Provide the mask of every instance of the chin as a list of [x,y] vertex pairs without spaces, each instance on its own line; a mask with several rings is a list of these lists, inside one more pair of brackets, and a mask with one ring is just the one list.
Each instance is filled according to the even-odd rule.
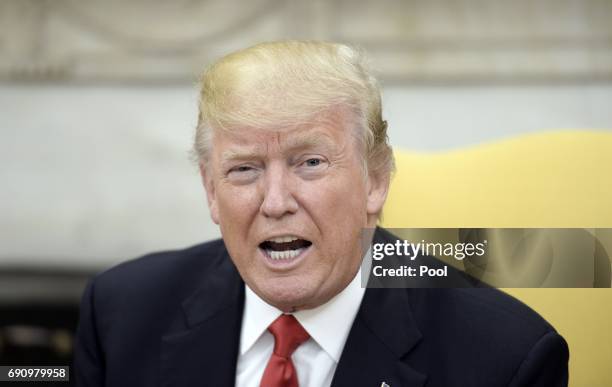
[[315,292],[317,288],[312,282],[308,283],[302,283],[308,281],[302,281],[289,277],[270,279],[261,289],[262,298],[272,305],[285,312],[290,312],[307,307],[316,303],[316,296]]

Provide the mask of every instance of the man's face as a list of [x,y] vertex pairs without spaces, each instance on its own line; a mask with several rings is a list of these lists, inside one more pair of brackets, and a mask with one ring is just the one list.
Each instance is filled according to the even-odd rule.
[[361,261],[361,232],[364,227],[373,227],[385,199],[388,181],[384,179],[365,178],[358,146],[353,134],[354,129],[343,114],[329,114],[320,123],[275,131],[250,128],[234,128],[230,131],[215,130],[208,166],[201,168],[212,218],[220,227],[227,248],[242,277],[252,290],[268,303],[284,311],[313,308],[326,302],[343,289],[353,278]]

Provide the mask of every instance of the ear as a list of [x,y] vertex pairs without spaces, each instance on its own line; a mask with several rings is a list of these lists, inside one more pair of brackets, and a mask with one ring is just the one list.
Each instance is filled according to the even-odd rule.
[[214,223],[218,225],[219,223],[219,217],[218,208],[214,183],[212,176],[212,171],[205,166],[203,160],[199,164],[199,168],[202,181],[204,187],[206,192],[208,205],[211,217]]
[[379,174],[369,173],[367,180],[367,210],[368,220],[373,216],[376,220],[377,215],[381,212],[387,197],[390,181],[390,173],[377,173]]

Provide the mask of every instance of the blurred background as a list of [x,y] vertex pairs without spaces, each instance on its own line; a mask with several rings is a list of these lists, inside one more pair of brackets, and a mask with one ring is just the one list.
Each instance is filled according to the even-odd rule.
[[[0,274],[0,364],[69,364],[81,290],[89,276],[113,265],[151,251],[188,246],[221,235],[209,217],[197,171],[188,156],[197,117],[197,77],[205,65],[224,54],[263,41],[291,38],[331,40],[359,45],[367,51],[383,86],[384,110],[393,147],[407,154],[439,156],[503,143],[563,134],[570,151],[558,158],[569,165],[586,150],[578,139],[595,134],[595,162],[586,165],[587,173],[596,172],[595,192],[601,196],[600,176],[612,176],[612,166],[604,163],[612,152],[609,139],[612,134],[612,1],[604,0],[248,0],[126,0],[0,0]],[[594,208],[588,218],[535,225],[542,227],[612,227],[610,204]],[[584,363],[572,385],[605,386],[611,379]],[[601,364],[612,364],[612,342],[602,342],[593,333],[591,345],[604,346]],[[482,227],[532,227],[535,224],[477,224]],[[611,321],[609,311],[598,317],[602,327]],[[435,224],[427,227],[461,227],[467,224]],[[544,302],[559,303],[553,294]],[[598,307],[612,311],[612,302]]]

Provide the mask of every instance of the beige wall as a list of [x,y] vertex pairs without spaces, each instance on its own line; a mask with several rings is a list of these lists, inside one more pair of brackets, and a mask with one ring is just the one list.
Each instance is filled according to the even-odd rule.
[[[62,265],[104,267],[150,251],[184,246],[219,236],[219,231],[209,218],[198,174],[187,158],[196,118],[196,94],[194,86],[141,86],[117,87],[10,85],[0,89],[0,178],[3,188],[0,192],[0,264]],[[421,151],[441,151],[547,129],[574,128],[612,128],[612,111],[607,107],[612,95],[612,86],[549,86],[534,87],[396,87],[385,90],[385,107],[391,141],[398,148]]]

